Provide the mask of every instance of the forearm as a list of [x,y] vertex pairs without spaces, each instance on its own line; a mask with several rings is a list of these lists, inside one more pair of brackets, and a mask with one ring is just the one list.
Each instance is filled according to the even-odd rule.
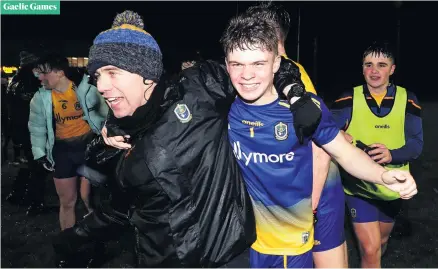
[[328,172],[330,165],[331,157],[321,148],[312,143],[313,161],[313,179],[312,202],[312,208],[315,210],[317,207],[327,178]]
[[340,132],[335,139],[331,142],[323,146],[323,147],[348,173],[359,179],[373,183],[385,185],[382,180],[382,174],[387,170],[375,162],[363,151],[359,149],[348,143]]

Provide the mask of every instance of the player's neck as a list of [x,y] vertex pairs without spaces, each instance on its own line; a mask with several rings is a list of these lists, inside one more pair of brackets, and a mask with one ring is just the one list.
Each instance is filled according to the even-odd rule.
[[286,52],[284,46],[284,45],[279,43],[278,46],[278,55],[283,56],[287,55],[286,54]]
[[54,87],[54,90],[58,92],[63,93],[67,91],[69,89],[71,82],[70,80],[64,77],[64,78],[61,79],[56,87]]
[[273,103],[275,101],[278,99],[278,94],[274,86],[272,85],[260,98],[253,102],[245,102],[246,104],[251,105],[257,106],[261,106]]
[[369,85],[368,84],[368,88],[371,94],[374,95],[383,95],[387,93],[387,89],[389,84],[384,84],[386,85],[383,85],[379,87],[372,87]]

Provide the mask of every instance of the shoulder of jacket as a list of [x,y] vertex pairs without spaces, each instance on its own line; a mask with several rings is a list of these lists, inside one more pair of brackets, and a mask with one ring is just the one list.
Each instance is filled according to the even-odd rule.
[[94,88],[95,88],[95,86],[90,84],[89,83],[89,77],[85,74],[84,74],[80,82],[77,86],[76,92],[77,91],[87,91],[90,87],[90,86]]
[[406,109],[406,113],[408,113],[416,116],[421,117],[421,112],[422,108],[417,97],[413,92],[409,91],[406,90],[407,94],[407,100]]
[[333,102],[332,107],[332,109],[341,109],[349,107],[352,107],[353,103],[353,90],[349,90],[344,92]]
[[303,70],[305,70],[303,66],[299,63],[295,61],[291,60],[287,58],[286,59],[290,60],[290,62],[296,66],[296,67],[300,69],[300,71]]
[[218,62],[211,60],[205,60],[199,62],[192,67],[187,69],[183,70],[181,74],[182,74],[181,79],[198,80],[199,82],[207,84],[221,82],[227,80],[229,77],[226,69],[224,65],[218,63]]

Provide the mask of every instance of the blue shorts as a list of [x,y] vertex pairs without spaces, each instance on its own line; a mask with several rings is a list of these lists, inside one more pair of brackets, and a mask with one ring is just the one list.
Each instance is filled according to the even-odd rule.
[[53,177],[60,179],[69,178],[73,177],[78,176],[77,169],[85,163],[85,153],[87,145],[95,135],[93,133],[89,133],[72,140],[56,140],[53,148],[52,155],[55,162]]
[[399,214],[401,207],[401,199],[398,199],[390,201],[379,200],[373,199],[369,199],[362,197],[356,196],[346,195],[346,200],[352,222],[361,223],[380,221],[380,222],[391,223],[395,222],[395,217]]
[[333,249],[341,245],[345,242],[344,224],[345,214],[345,201],[340,205],[339,204],[338,210],[331,211],[326,213],[317,211],[316,215],[317,219],[314,229],[314,245],[312,251],[315,252],[320,252],[328,250]]
[[344,224],[345,216],[345,196],[340,175],[339,170],[335,163],[331,162],[329,171],[325,185],[321,195],[316,214],[317,221],[314,228],[314,243],[313,252],[320,252],[336,248],[345,242]]
[[253,268],[313,268],[313,264],[312,251],[309,251],[303,254],[294,256],[286,255],[273,255],[263,254],[256,251],[251,248],[250,253],[250,267]]

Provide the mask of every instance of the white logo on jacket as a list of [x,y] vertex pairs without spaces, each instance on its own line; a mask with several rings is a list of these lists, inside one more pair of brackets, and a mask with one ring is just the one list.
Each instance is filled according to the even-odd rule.
[[192,118],[191,112],[190,111],[186,104],[178,104],[174,110],[174,112],[177,117],[182,123],[186,123],[190,121]]

